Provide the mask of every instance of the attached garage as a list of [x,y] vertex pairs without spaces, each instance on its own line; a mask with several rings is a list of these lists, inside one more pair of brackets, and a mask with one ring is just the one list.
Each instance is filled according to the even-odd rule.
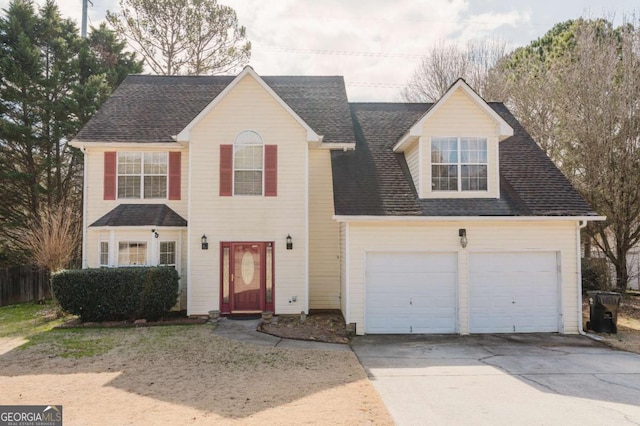
[[469,253],[469,332],[474,333],[499,333],[558,332],[560,320],[558,253],[554,252],[489,252],[485,253]]
[[366,258],[366,320],[365,333],[370,334],[451,333],[457,332],[457,276],[458,262],[456,253],[404,252],[368,252]]

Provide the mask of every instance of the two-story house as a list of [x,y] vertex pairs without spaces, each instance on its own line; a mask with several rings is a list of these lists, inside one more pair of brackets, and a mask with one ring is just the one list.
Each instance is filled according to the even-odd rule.
[[72,142],[85,153],[83,267],[116,267],[159,264],[174,265],[181,274],[181,304],[190,315],[206,315],[212,309],[227,314],[267,311],[290,315],[313,309],[341,309],[347,323],[355,324],[357,333],[404,333],[577,332],[581,329],[580,228],[598,217],[502,104],[485,102],[461,79],[435,104],[349,103],[342,77],[260,76],[249,66],[236,76],[129,76]]

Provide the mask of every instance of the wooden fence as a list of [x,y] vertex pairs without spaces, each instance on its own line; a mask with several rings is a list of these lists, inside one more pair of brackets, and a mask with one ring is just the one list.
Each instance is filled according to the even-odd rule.
[[37,301],[42,299],[51,297],[49,282],[50,277],[49,272],[45,269],[29,266],[13,266],[15,267],[0,268],[0,306],[26,302]]

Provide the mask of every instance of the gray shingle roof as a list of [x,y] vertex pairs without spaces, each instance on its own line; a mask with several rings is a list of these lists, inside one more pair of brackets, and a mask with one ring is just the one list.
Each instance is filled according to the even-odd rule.
[[[173,142],[172,137],[182,130],[228,85],[234,80],[235,76],[166,76],[132,75],[127,77],[100,109],[78,134],[75,139],[84,142]],[[354,138],[344,80],[342,76],[278,76],[272,77],[266,76],[262,79],[317,133],[324,136],[324,143],[354,143]]]
[[165,204],[121,204],[90,225],[91,227],[106,226],[147,226],[170,227],[187,227],[187,221]]
[[[514,135],[500,143],[500,179],[501,193],[499,199],[419,199],[403,154],[393,152],[392,146],[433,104],[372,103],[348,103],[343,77],[266,76],[262,79],[327,143],[356,143],[356,151],[331,152],[335,211],[337,215],[412,216],[584,216],[596,214],[531,138],[503,104],[495,103],[488,104],[514,128]],[[127,78],[77,136],[76,140],[84,142],[173,142],[172,136],[178,134],[219,94],[234,80],[235,76],[162,76],[134,75]],[[118,206],[91,226],[186,226],[186,221],[166,206],[129,204]]]
[[419,199],[403,154],[396,154],[391,150],[397,141],[433,104],[372,103],[352,103],[351,108],[356,134],[356,150],[349,152],[332,152],[333,181],[335,211],[337,215],[426,216],[583,216],[596,215],[591,208],[521,126],[502,103],[489,103],[491,107],[514,128],[514,136],[500,142],[500,171],[501,193],[499,199]]

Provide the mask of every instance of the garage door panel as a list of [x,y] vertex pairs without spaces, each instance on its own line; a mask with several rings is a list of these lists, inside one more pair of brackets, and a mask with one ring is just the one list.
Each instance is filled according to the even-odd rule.
[[472,333],[531,332],[558,332],[558,317],[559,307],[557,255],[553,252],[517,252],[515,253],[470,253],[469,266],[470,307],[469,328]]
[[457,303],[456,289],[457,285],[457,255],[453,253],[438,253],[389,252],[387,253],[367,253],[366,292],[366,333],[454,333],[456,329]]

